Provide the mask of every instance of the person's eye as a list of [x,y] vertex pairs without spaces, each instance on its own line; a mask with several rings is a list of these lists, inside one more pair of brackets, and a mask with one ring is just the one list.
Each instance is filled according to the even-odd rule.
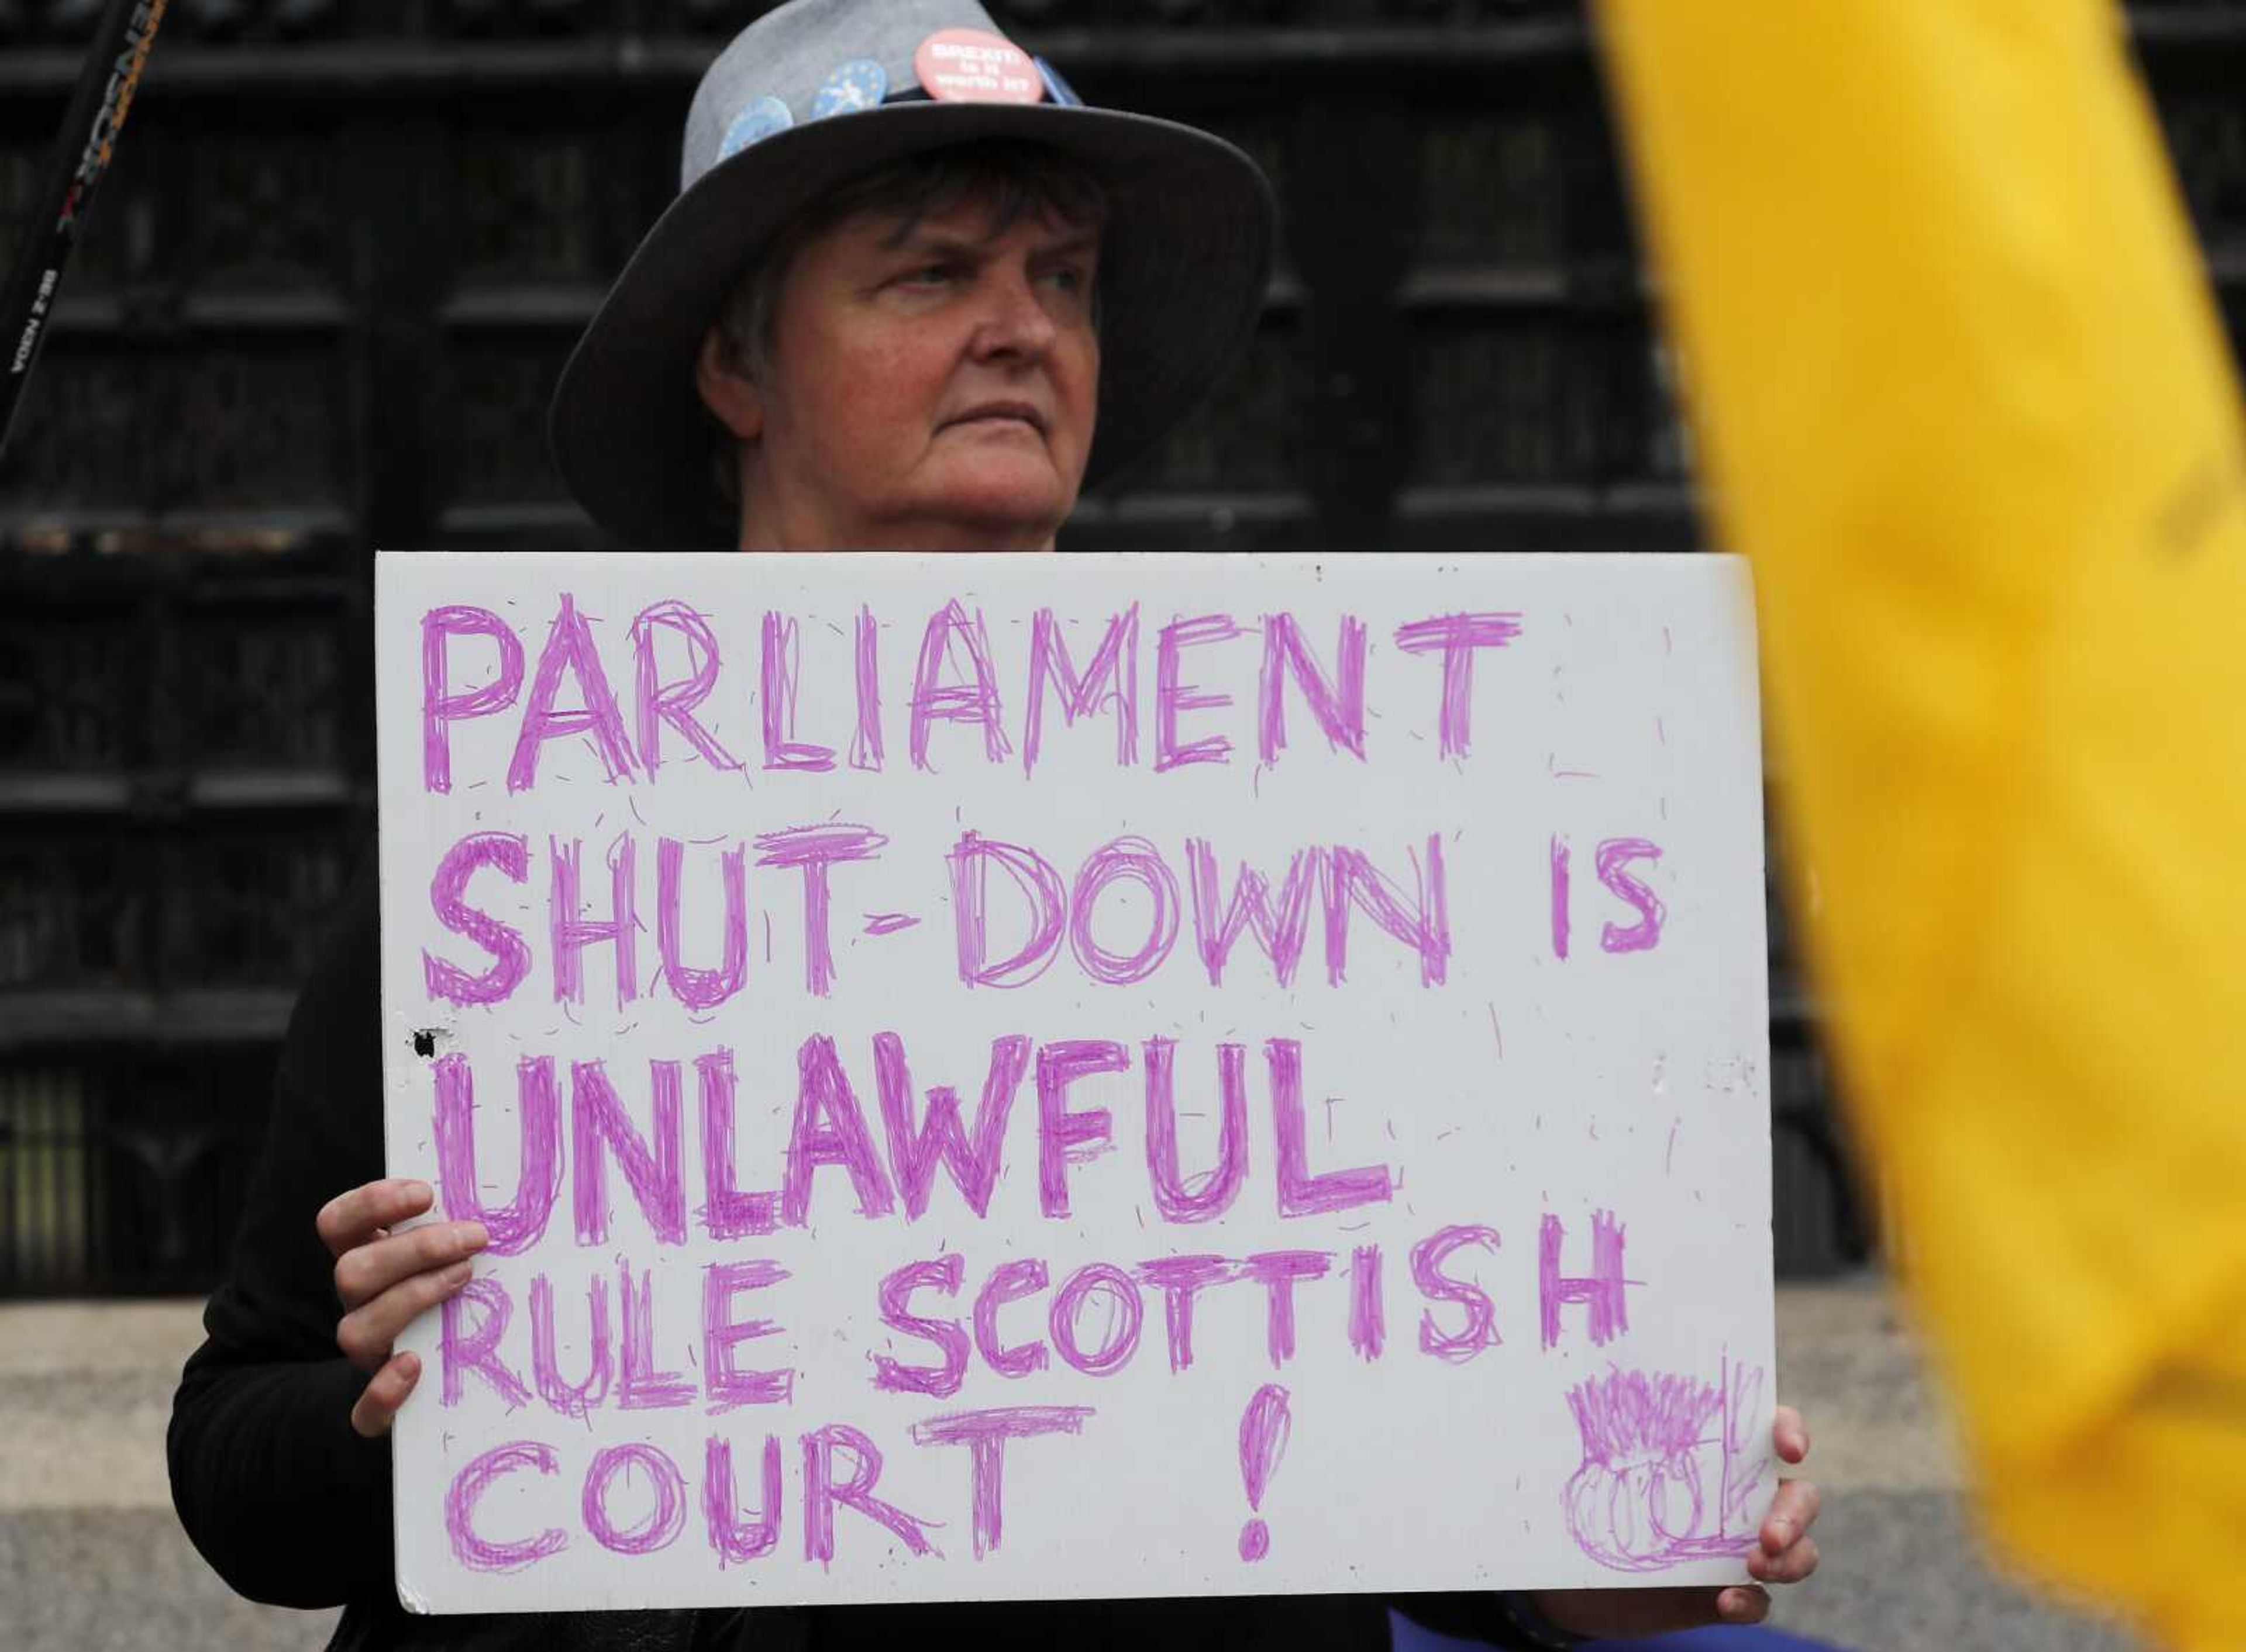
[[906,272],[900,278],[901,284],[916,288],[930,288],[944,286],[957,278],[959,272],[956,264],[937,263],[915,268]]
[[1077,266],[1061,266],[1050,270],[1046,276],[1047,282],[1058,290],[1073,296],[1081,296],[1089,289],[1090,277],[1087,270]]

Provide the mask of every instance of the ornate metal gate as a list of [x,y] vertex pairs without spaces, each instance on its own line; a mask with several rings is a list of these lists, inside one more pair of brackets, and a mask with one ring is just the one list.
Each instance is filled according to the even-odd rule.
[[[615,269],[668,197],[685,96],[714,49],[760,6],[740,0],[176,0],[0,483],[0,1293],[196,1288],[214,1275],[262,1123],[269,1055],[318,928],[370,826],[367,580],[371,547],[571,547],[599,543],[555,484],[542,444],[543,405],[565,351]],[[1059,65],[1088,98],[1208,125],[1256,153],[1282,192],[1287,251],[1254,355],[1210,409],[1079,512],[1072,547],[1691,549],[1699,535],[1583,17],[1562,0],[993,0],[1011,31]],[[2235,330],[2246,313],[2246,7],[2177,2],[2136,8],[2138,35]],[[1804,999],[1773,924],[1780,1267],[1831,1266],[1868,1242],[1847,1193]],[[0,260],[10,256],[98,6],[93,0],[0,0]]]

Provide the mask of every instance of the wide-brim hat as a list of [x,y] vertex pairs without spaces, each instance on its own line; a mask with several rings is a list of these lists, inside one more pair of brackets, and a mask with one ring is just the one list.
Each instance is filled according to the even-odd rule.
[[1218,137],[1165,119],[1083,105],[1052,68],[1011,46],[974,0],[791,0],[750,25],[716,59],[700,83],[685,125],[681,193],[641,242],[563,369],[550,413],[550,439],[562,479],[596,522],[618,539],[648,548],[731,548],[737,541],[738,513],[722,500],[711,471],[713,425],[695,389],[695,363],[703,337],[729,296],[783,227],[842,183],[918,153],[990,139],[1028,139],[1071,157],[1103,182],[1110,211],[1099,273],[1102,361],[1096,431],[1084,481],[1092,486],[1148,448],[1197,405],[1232,366],[1251,336],[1269,275],[1276,215],[1269,185],[1251,160]]

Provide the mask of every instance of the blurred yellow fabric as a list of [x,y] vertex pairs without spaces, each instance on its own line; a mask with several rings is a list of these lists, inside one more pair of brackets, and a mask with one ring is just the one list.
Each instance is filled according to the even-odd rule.
[[2176,1648],[2246,1647],[2246,425],[2217,319],[2118,10],[2104,0],[1830,0],[1795,8],[1729,0],[1600,0],[1602,31],[1721,538],[1753,559],[1762,611],[1779,803],[1820,908],[1796,899],[1851,1102],[1908,1238],[1910,1283],[1958,1404],[1995,1534],[2032,1567],[2122,1606]]

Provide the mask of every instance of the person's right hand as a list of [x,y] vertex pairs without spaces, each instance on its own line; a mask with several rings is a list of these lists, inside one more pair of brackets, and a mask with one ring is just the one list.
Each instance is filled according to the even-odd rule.
[[356,1432],[371,1438],[385,1434],[420,1375],[420,1361],[411,1352],[392,1352],[396,1338],[412,1320],[456,1294],[472,1277],[470,1258],[488,1242],[484,1225],[473,1221],[432,1222],[399,1233],[391,1229],[431,1208],[434,1192],[425,1182],[386,1178],[363,1185],[330,1200],[316,1217],[317,1234],[337,1260],[333,1278],[344,1313],[337,1325],[337,1342],[346,1358],[372,1378],[351,1410],[350,1421]]

